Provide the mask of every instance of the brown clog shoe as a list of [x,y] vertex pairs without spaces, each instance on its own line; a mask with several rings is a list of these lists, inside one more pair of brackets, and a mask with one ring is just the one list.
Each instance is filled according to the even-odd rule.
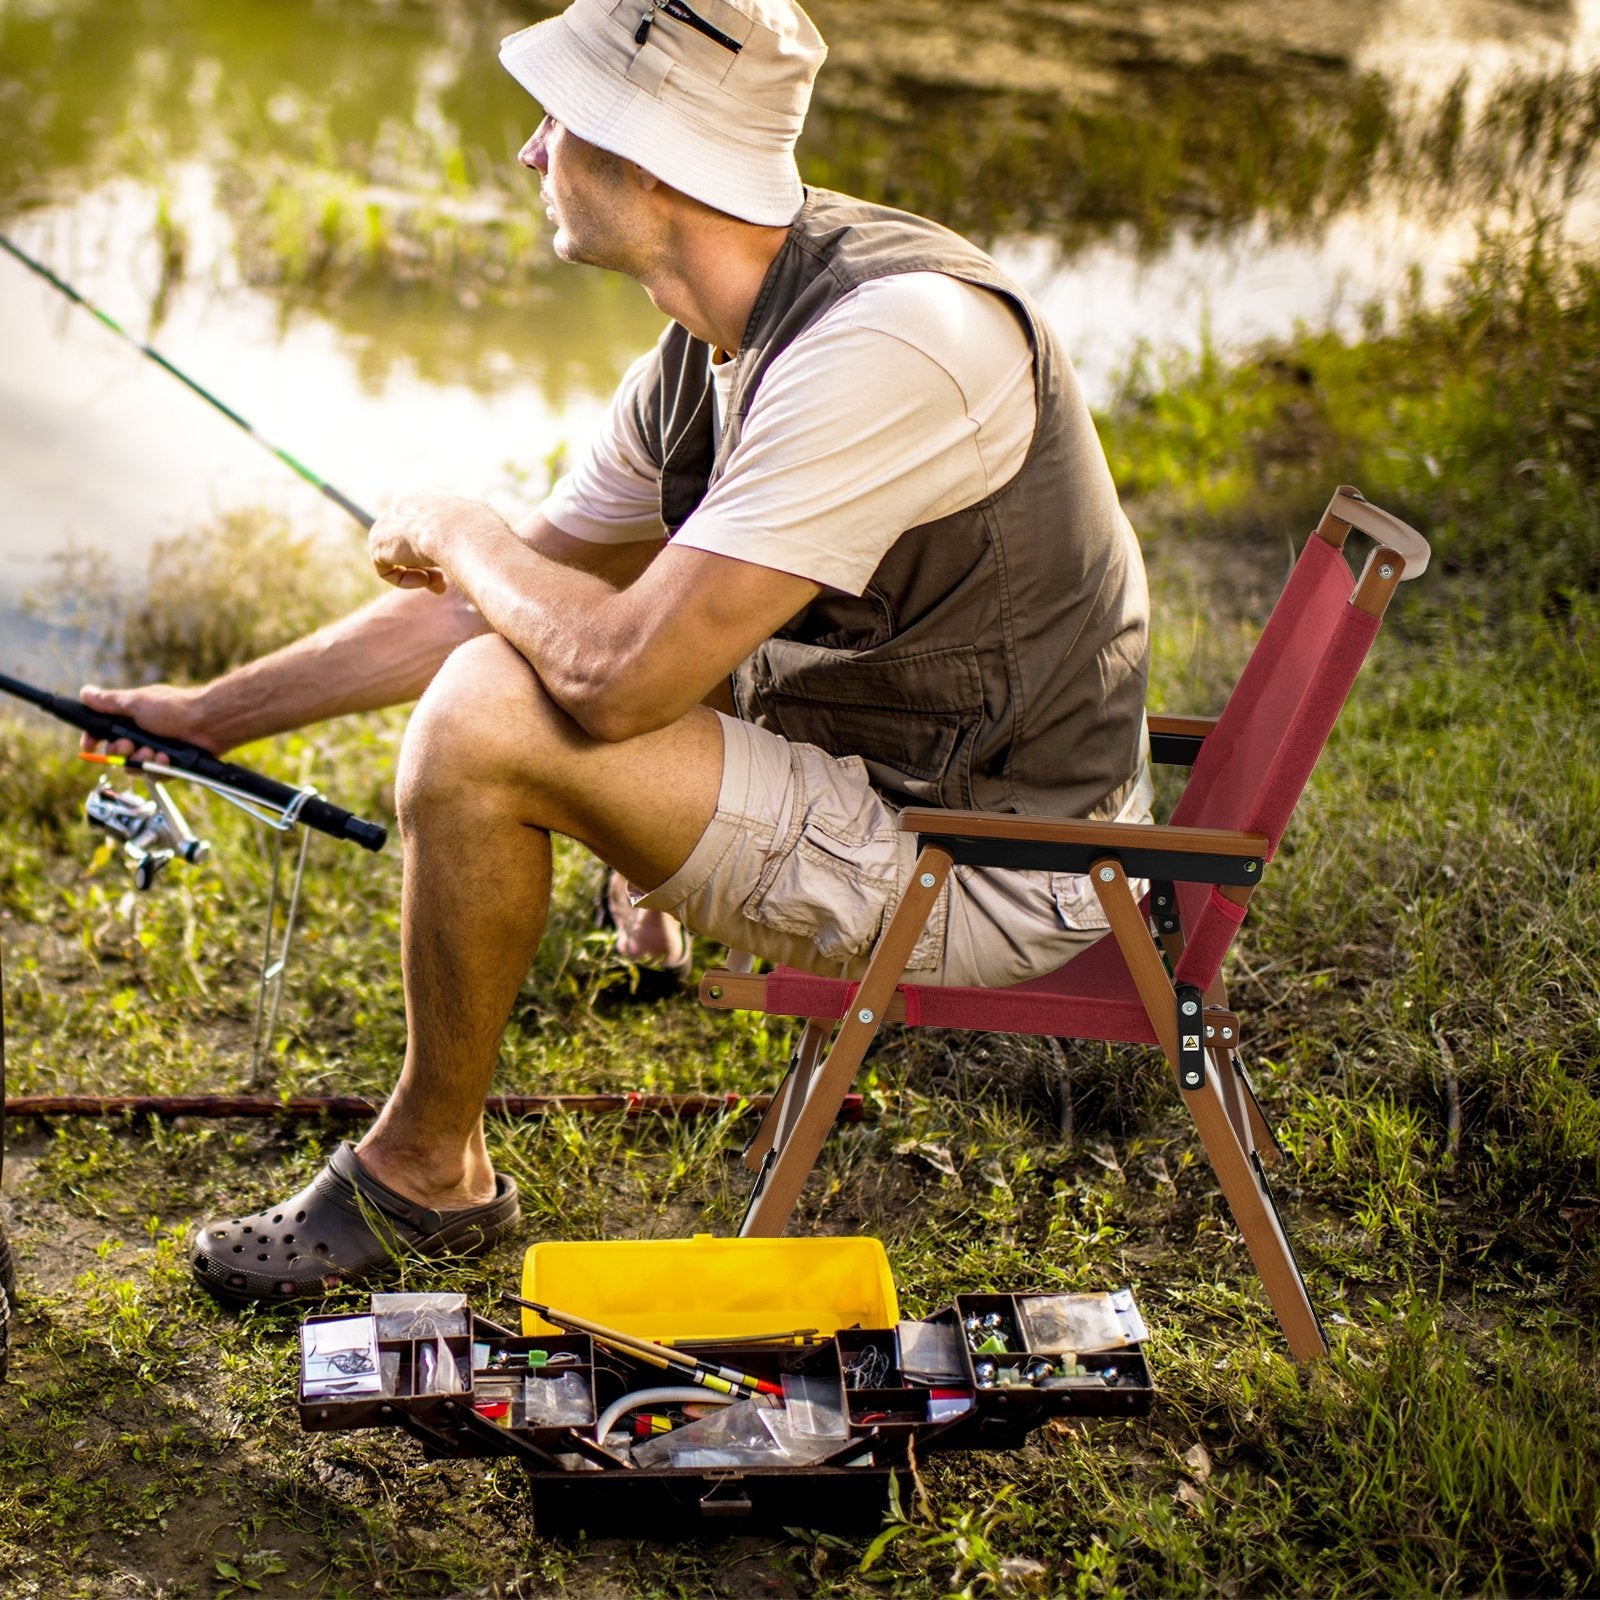
[[277,1304],[318,1298],[341,1285],[393,1277],[407,1256],[433,1260],[468,1257],[486,1252],[515,1226],[521,1216],[515,1183],[498,1174],[496,1197],[480,1205],[442,1211],[420,1206],[382,1183],[361,1166],[353,1146],[344,1142],[308,1186],[282,1203],[241,1219],[208,1221],[197,1227],[192,1240],[192,1267],[197,1281],[210,1294],[228,1305]]

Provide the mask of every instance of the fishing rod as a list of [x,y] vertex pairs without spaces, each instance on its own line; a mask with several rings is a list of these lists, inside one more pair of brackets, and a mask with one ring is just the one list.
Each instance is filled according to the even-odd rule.
[[181,382],[275,456],[305,481],[352,516],[365,528],[370,528],[375,520],[369,513],[307,467],[294,456],[259,433],[250,422],[154,348],[128,332],[106,312],[91,302],[75,288],[4,235],[0,233],[0,246],[17,260]]
[[373,851],[382,849],[388,836],[385,826],[360,818],[318,796],[313,789],[298,789],[216,756],[194,744],[151,733],[129,717],[95,711],[72,697],[53,694],[0,672],[0,691],[22,700],[104,743],[125,741],[167,757],[167,764],[147,764],[123,757],[103,758],[114,764],[150,776],[182,778],[219,795],[264,821],[276,819],[285,830],[297,823]]
[[[381,1109],[383,1101],[359,1095],[302,1096],[234,1095],[66,1095],[16,1095],[4,1101],[4,1117],[16,1119],[80,1116],[101,1118],[110,1116],[221,1119],[226,1118],[299,1119],[369,1119]],[[765,1111],[772,1101],[770,1094],[668,1094],[637,1091],[587,1094],[509,1094],[488,1096],[483,1104],[486,1115],[518,1119],[551,1116],[617,1116],[630,1121],[731,1117]],[[865,1117],[862,1096],[852,1093],[839,1108],[838,1121],[858,1123]]]
[[[76,699],[51,693],[0,672],[0,690],[106,744],[124,741],[166,757],[164,762],[86,753],[84,759],[139,775],[150,787],[150,799],[102,780],[84,801],[85,820],[121,845],[138,890],[150,890],[165,867],[178,858],[195,865],[206,857],[209,846],[193,833],[168,785],[176,778],[224,800],[274,831],[274,843],[257,1001],[253,1058],[258,1067],[275,1027],[297,916],[311,829],[357,844],[370,851],[381,850],[388,836],[384,825],[364,820],[322,798],[312,787],[296,788],[219,757],[191,743],[151,733],[129,717],[95,711]],[[286,909],[283,934],[274,953],[274,923],[279,901],[283,839],[299,825],[303,828]]]
[[[95,712],[76,700],[51,694],[0,673],[0,689],[105,742],[126,740],[164,755],[169,763],[162,776],[180,776],[220,794],[266,822],[275,813],[287,828],[297,822],[339,838],[347,838],[374,852],[382,848],[387,836],[383,826],[364,821],[316,796],[313,790],[297,790],[216,757],[197,746],[151,734],[131,720]],[[375,518],[289,453],[260,434],[251,423],[155,349],[137,339],[65,280],[0,232],[0,247],[193,391],[368,529]],[[158,800],[165,824],[157,832],[175,835],[187,860],[199,859],[177,810],[163,797]],[[92,820],[132,842],[133,815],[108,802]],[[141,764],[113,757],[113,762],[141,772]]]

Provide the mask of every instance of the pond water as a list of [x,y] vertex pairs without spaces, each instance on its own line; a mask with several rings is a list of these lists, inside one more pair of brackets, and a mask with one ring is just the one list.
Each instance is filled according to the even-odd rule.
[[[660,319],[633,284],[551,260],[533,180],[512,159],[538,113],[494,60],[497,39],[555,6],[392,0],[0,0],[0,229],[351,498],[370,509],[422,484],[488,497],[510,515],[526,508],[592,422],[627,361],[654,338]],[[1283,335],[1301,323],[1357,328],[1368,305],[1439,296],[1485,222],[1557,204],[1570,228],[1589,230],[1600,0],[1472,0],[1459,4],[1147,0],[1144,4],[820,0],[811,9],[833,45],[801,154],[807,178],[923,211],[979,237],[1038,298],[1100,403],[1132,360]],[[0,667],[71,681],[79,632],[38,604],[64,551],[108,600],[139,583],[151,544],[242,505],[270,505],[331,539],[355,539],[353,524],[223,417],[8,256],[0,259]]]

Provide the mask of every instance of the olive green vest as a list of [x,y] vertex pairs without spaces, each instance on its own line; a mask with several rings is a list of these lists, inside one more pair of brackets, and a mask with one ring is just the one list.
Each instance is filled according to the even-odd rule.
[[1034,349],[1037,427],[1022,468],[1007,485],[967,509],[902,532],[860,598],[826,590],[736,669],[731,689],[740,718],[840,756],[858,755],[890,803],[1103,817],[1116,813],[1141,762],[1148,655],[1148,599],[1143,565],[1075,376],[1034,309],[988,257],[958,236],[918,217],[812,189],[758,293],[740,349],[721,439],[714,439],[709,347],[675,324],[667,330],[636,400],[639,431],[661,468],[661,511],[669,534],[681,527],[727,464],[769,364],[849,290],[875,277],[931,269],[995,291],[1009,299]]

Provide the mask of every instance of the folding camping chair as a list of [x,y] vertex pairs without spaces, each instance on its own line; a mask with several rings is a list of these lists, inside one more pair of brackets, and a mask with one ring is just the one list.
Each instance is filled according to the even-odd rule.
[[[711,970],[701,982],[701,999],[712,1008],[756,1010],[807,1019],[786,1078],[744,1156],[758,1176],[740,1233],[761,1236],[781,1234],[865,1053],[882,1022],[1159,1045],[1173,1069],[1219,1182],[1296,1360],[1315,1359],[1328,1347],[1264,1177],[1283,1157],[1239,1060],[1239,1027],[1221,979],[1222,963],[1399,584],[1426,570],[1429,544],[1408,526],[1342,486],[1308,540],[1220,718],[1150,717],[1154,759],[1193,768],[1169,823],[1153,826],[918,808],[905,810],[899,825],[918,835],[919,855],[909,886],[885,925],[859,983],[780,968],[767,975]],[[1003,989],[947,988],[900,982],[912,950],[953,865],[1088,873],[1110,932],[1050,975]],[[1353,527],[1377,543],[1354,586],[1342,545]],[[1149,898],[1136,903],[1129,878],[1150,880]]]

